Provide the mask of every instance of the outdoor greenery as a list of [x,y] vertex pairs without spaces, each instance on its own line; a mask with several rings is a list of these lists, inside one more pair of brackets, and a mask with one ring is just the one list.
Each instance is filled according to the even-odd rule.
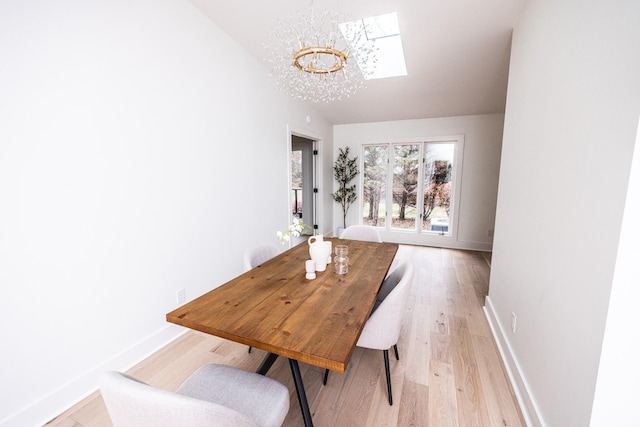
[[409,145],[395,145],[395,160],[393,186],[393,202],[399,206],[398,220],[405,221],[407,207],[411,206],[415,208],[417,201],[416,202],[417,193],[419,165],[418,157],[419,153],[419,147],[416,143]]
[[449,216],[451,189],[451,173],[452,167],[449,162],[440,160],[431,162],[427,170],[427,176],[431,178],[426,182],[426,189],[424,197],[423,214],[423,218],[429,218],[435,208],[440,207],[444,208],[447,217]]
[[380,216],[380,206],[386,196],[386,182],[388,158],[387,146],[366,146],[364,152],[364,165],[363,190],[364,205],[368,205],[367,213],[364,217],[366,224],[370,225],[377,226],[379,218],[384,226],[384,211]]
[[[412,229],[416,228],[416,220],[422,220],[422,230],[430,230],[431,218],[448,218],[450,213],[452,162],[443,159],[442,154],[426,149],[424,163],[420,159],[420,144],[395,144],[391,145],[376,145],[366,146],[364,150],[363,203],[363,224],[384,227],[386,214],[391,214],[392,228]],[[387,192],[386,188],[389,171],[389,150],[392,146],[393,160],[391,200],[390,212],[387,212],[386,202]],[[418,191],[422,191],[422,207],[418,206]],[[425,169],[422,185],[419,180],[421,167]]]
[[295,215],[302,215],[302,189],[303,185],[302,174],[302,150],[293,150],[291,153],[291,177],[292,199],[291,213]]
[[[391,214],[392,218],[391,223],[391,228],[397,229],[414,230],[416,226],[416,209],[412,206],[407,206],[405,219],[401,220],[399,217],[400,208],[398,204],[394,203],[391,208]],[[368,218],[370,217],[368,207],[368,205],[364,205],[363,210],[363,224],[381,227],[385,227],[385,217],[386,209],[383,202],[382,203],[377,217],[373,215],[374,218],[379,218],[378,221],[370,221]],[[445,207],[435,207],[432,212],[430,217],[423,217],[422,230],[430,230],[431,218],[447,218],[448,216]]]

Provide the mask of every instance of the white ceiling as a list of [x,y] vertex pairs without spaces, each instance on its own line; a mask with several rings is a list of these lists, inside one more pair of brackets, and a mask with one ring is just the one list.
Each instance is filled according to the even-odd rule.
[[291,17],[300,12],[307,12],[312,3],[317,12],[337,6],[339,12],[352,20],[396,11],[398,16],[408,74],[404,76],[370,81],[352,97],[328,104],[322,103],[315,104],[327,118],[337,124],[452,116],[504,112],[512,29],[517,21],[525,0],[353,0],[341,2],[334,0],[270,0],[189,0],[199,9],[268,68],[264,44],[281,19]]

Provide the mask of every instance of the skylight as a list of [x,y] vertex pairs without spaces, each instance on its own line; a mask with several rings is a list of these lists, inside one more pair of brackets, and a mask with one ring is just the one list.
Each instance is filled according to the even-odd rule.
[[355,58],[366,80],[402,76],[407,74],[397,16],[395,12],[391,13],[362,19],[340,24],[340,29],[347,40],[357,40],[354,34],[364,34],[361,38],[374,45],[377,50],[375,63],[371,63],[371,58]]

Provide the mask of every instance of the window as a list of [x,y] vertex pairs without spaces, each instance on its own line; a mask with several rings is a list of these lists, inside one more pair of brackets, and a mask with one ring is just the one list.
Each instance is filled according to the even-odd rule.
[[[376,50],[375,56],[364,58],[359,57],[355,58],[363,74],[366,79],[377,79],[407,75],[407,71],[404,56],[398,20],[396,12],[392,12],[384,15],[380,15],[340,24],[340,29],[346,40],[366,40],[365,44],[371,42]],[[357,37],[353,35],[362,33],[363,37]]]
[[362,223],[384,228],[388,231],[411,232],[435,235],[452,235],[456,218],[455,207],[461,173],[461,161],[463,145],[463,136],[424,139],[418,142],[410,142],[368,145],[363,146],[362,213]]
[[438,232],[442,234],[449,232],[449,228],[451,209],[451,195],[452,175],[455,145],[450,143],[425,143],[425,159],[424,163],[425,167],[423,194],[422,230]]
[[393,183],[392,206],[393,208],[391,212],[392,228],[401,229],[415,229],[415,224],[417,209],[418,176],[420,161],[420,144],[394,144]]
[[385,226],[386,208],[386,187],[388,164],[388,146],[371,145],[373,146],[365,146],[363,156],[364,161],[363,176],[363,223],[375,226]]

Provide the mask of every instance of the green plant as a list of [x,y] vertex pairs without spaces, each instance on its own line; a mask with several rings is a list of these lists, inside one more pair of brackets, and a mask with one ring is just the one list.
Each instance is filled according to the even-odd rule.
[[349,147],[339,149],[339,154],[334,164],[334,177],[338,184],[338,190],[331,194],[334,201],[341,204],[343,212],[343,225],[346,229],[346,219],[347,213],[351,205],[357,199],[356,184],[350,185],[348,184],[356,177],[358,173],[357,157],[349,158]]

